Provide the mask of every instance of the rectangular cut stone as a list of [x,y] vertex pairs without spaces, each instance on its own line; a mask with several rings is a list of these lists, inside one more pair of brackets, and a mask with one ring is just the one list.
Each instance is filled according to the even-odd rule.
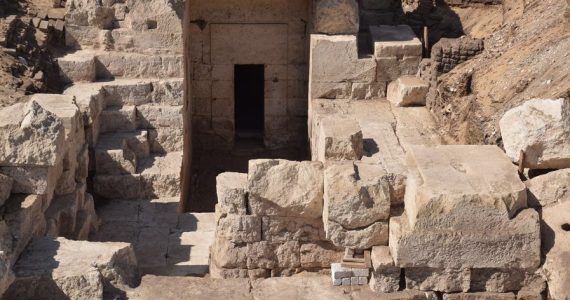
[[274,242],[284,242],[292,240],[307,242],[325,240],[325,236],[323,224],[321,218],[312,219],[293,217],[267,216],[263,216],[262,230],[263,240]]
[[128,106],[118,107],[112,106],[114,107],[108,107],[103,111],[101,112],[100,119],[101,128],[100,129],[102,133],[108,132],[123,131],[132,131],[136,129],[136,116],[137,112],[135,106]]
[[466,292],[470,290],[470,282],[471,276],[469,269],[458,270],[448,269],[418,268],[405,268],[406,287],[409,289],[416,289],[424,291],[453,292]]
[[407,25],[399,25],[395,26],[383,25],[378,26],[371,26],[370,28],[372,43],[374,46],[374,53],[375,57],[387,57],[422,56],[422,45],[419,39],[415,35],[412,29]]
[[400,287],[401,268],[395,266],[392,258],[389,252],[389,248],[386,246],[373,246],[371,252],[372,272],[369,286],[373,291],[383,293],[389,293],[398,291]]
[[515,300],[516,298],[515,293],[504,293],[482,292],[476,293],[465,293],[443,294],[443,300]]
[[287,24],[211,24],[211,50],[212,54],[211,59],[212,64],[287,64]]
[[62,173],[62,164],[52,167],[0,167],[0,173],[13,178],[12,193],[35,194],[43,194],[50,195],[54,192],[56,185],[58,179]]
[[151,105],[138,105],[137,108],[137,114],[136,119],[138,128],[142,128],[146,129],[151,128],[166,128],[170,127],[175,128],[182,128],[182,106]]
[[321,162],[310,162],[308,161],[300,162],[272,159],[249,160],[248,181],[248,185],[249,199],[248,204],[251,212],[256,215],[267,216],[301,217],[311,219],[319,218],[322,214],[323,197],[322,190],[323,174]]
[[236,243],[249,243],[261,241],[261,217],[257,216],[236,215],[230,214],[218,220],[216,231],[216,236],[220,238],[224,238]]
[[320,123],[320,128],[317,148],[319,161],[323,162],[323,163],[329,160],[333,161],[342,160],[358,160],[362,157],[363,149],[362,132],[358,123],[356,120],[348,118],[337,118],[329,117],[323,119]]
[[96,77],[95,57],[91,54],[82,53],[81,51],[76,53],[69,54],[58,59],[58,64],[60,68],[60,72],[66,82],[71,83],[76,82],[80,82],[84,81],[91,82],[95,81]]
[[[390,220],[390,249],[397,265],[403,267],[425,267],[449,269],[478,268],[536,268],[540,263],[540,239],[538,214],[533,210],[523,210],[526,206],[526,189],[510,161],[497,146],[439,146],[433,147],[413,146],[408,154],[411,171],[408,177],[405,200],[405,214]],[[480,257],[492,256],[494,260],[481,260]],[[433,251],[440,254],[434,258]]]
[[418,106],[425,105],[426,101],[426,97],[429,87],[428,83],[415,76],[406,75],[408,76],[403,76],[392,82],[388,86],[387,95],[387,99],[397,106]]
[[247,174],[240,173],[225,172],[220,174],[216,177],[216,187],[217,199],[221,214],[222,213],[246,215],[247,189]]
[[344,254],[344,250],[341,248],[335,246],[327,241],[323,241],[319,242],[302,244],[300,248],[300,260],[302,268],[330,268],[333,263],[341,260]]

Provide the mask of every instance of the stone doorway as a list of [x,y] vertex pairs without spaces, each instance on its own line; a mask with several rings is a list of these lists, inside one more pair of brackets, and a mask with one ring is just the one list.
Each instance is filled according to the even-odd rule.
[[244,140],[263,141],[264,121],[264,65],[235,65],[234,68],[235,121],[236,127],[236,141]]

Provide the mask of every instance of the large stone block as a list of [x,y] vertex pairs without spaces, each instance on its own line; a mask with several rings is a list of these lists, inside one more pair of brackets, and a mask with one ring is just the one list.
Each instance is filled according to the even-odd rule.
[[58,64],[60,68],[60,73],[66,82],[71,83],[76,82],[80,82],[84,81],[91,82],[95,81],[96,77],[95,59],[93,54],[88,54],[79,52],[77,53],[72,53],[58,59]]
[[[512,164],[500,149],[494,146],[439,146],[433,147],[413,146],[408,154],[411,171],[408,177],[405,200],[405,212],[403,216],[390,219],[390,248],[396,264],[402,267],[423,267],[460,269],[465,268],[536,268],[540,262],[539,218],[535,210],[523,210],[526,206],[526,190]],[[493,260],[481,260],[480,257],[493,257]],[[473,228],[479,225],[480,229]]]
[[228,172],[220,173],[216,178],[216,189],[218,206],[220,209],[220,213],[245,215],[247,211],[247,174]]
[[300,259],[301,267],[306,269],[315,268],[330,268],[332,263],[337,262],[341,260],[344,254],[343,248],[337,247],[330,243],[331,242],[323,241],[322,242],[308,243],[302,244],[300,248]]
[[570,291],[568,288],[570,285],[570,269],[567,267],[570,263],[570,219],[567,212],[570,211],[570,202],[564,202],[544,208],[542,212],[542,217],[544,223],[542,227],[543,251],[546,255],[543,271],[548,282],[549,293],[552,299],[570,299]]
[[347,118],[328,117],[321,120],[319,133],[317,150],[318,154],[318,160],[324,163],[325,162],[330,160],[334,161],[343,160],[359,160],[363,154],[363,147],[362,132],[357,121],[353,119]]
[[13,178],[12,193],[35,194],[39,194],[52,195],[56,187],[57,181],[62,173],[62,166],[61,164],[51,167],[0,167],[0,173]]
[[388,86],[387,95],[387,99],[397,106],[421,106],[426,104],[426,97],[429,87],[429,85],[418,77],[407,75],[409,76],[403,76],[392,82]]
[[[7,202],[6,207],[5,221],[9,228],[12,239],[10,248],[4,248],[3,244],[2,249],[10,260],[12,265],[31,239],[35,236],[42,236],[45,231],[46,223],[43,211],[47,208],[47,200],[45,196],[39,195],[25,195],[19,194],[14,196]],[[3,239],[3,243],[10,243],[7,239]]]
[[11,192],[13,183],[13,179],[7,176],[0,174],[0,207],[4,205],[5,201],[10,197]]
[[332,242],[336,246],[354,249],[367,249],[379,245],[388,245],[388,232],[389,231],[388,222],[377,222],[364,228],[350,230],[345,228],[341,225],[333,221],[327,221],[325,224],[325,228],[326,238]]
[[331,34],[354,34],[358,33],[359,27],[359,10],[357,1],[353,0],[318,0],[316,4],[314,20],[314,31],[318,33]]
[[570,103],[564,99],[531,99],[519,106],[511,109],[504,114],[499,123],[506,154],[515,162],[519,161],[521,151],[524,151],[524,167],[535,169],[558,169],[570,167],[570,114]]
[[443,294],[443,300],[515,300],[517,296],[513,293],[505,293],[483,292],[478,292],[474,293],[461,293]]
[[133,248],[127,243],[102,243],[82,241],[73,241],[62,238],[55,239],[46,237],[33,240],[15,266],[16,279],[5,295],[9,299],[41,299],[48,295],[65,295],[61,297],[72,299],[102,299],[104,292],[111,292],[118,288],[126,286],[135,287],[139,281],[137,262]]
[[243,244],[238,244],[234,243],[229,240],[221,238],[216,238],[214,242],[211,247],[211,264],[213,264],[220,268],[246,268],[248,259],[248,249],[247,245]]
[[528,190],[528,198],[529,206],[536,207],[553,205],[559,203],[570,202],[570,169],[561,169],[563,170],[554,171],[531,179],[525,182]]
[[54,166],[59,162],[62,156],[65,130],[62,121],[54,114],[48,111],[35,101],[29,101],[31,102],[18,104],[0,110],[1,119],[0,124],[0,140],[2,140],[4,145],[0,151],[0,166]]
[[249,160],[248,184],[249,198],[248,204],[252,214],[266,216],[278,216],[301,217],[311,219],[319,218],[322,214],[323,202],[323,168],[321,162],[299,162],[283,160],[267,159]]
[[261,231],[262,227],[262,222],[261,217],[257,216],[235,215],[229,214],[217,221],[216,236],[220,238],[224,238],[236,243],[245,243],[260,242],[262,235]]
[[[376,75],[376,63],[374,58],[359,58],[358,54],[357,39],[356,35],[338,35],[334,36],[322,35],[311,35],[310,50],[310,79],[311,90],[314,83],[326,83],[359,82],[371,83],[375,81]],[[312,91],[310,95],[314,95]]]
[[182,106],[145,105],[137,106],[137,114],[136,119],[138,128],[166,128],[170,127],[173,128],[182,128]]
[[372,43],[374,46],[374,56],[378,58],[385,57],[403,57],[407,56],[418,57],[422,57],[422,45],[419,39],[415,35],[412,29],[407,25],[387,26],[389,25],[381,25],[379,26],[371,26],[370,28]]
[[469,269],[444,269],[422,268],[406,268],[405,271],[406,287],[409,289],[416,289],[426,291],[451,292],[465,292],[470,291],[470,283],[471,275]]
[[263,239],[272,242],[284,242],[294,240],[294,241],[313,242],[325,240],[325,235],[322,220],[319,218],[315,219],[311,219],[295,217],[263,216],[262,233]]
[[324,204],[323,217],[325,224],[330,221],[340,224],[344,228],[348,230],[358,229],[369,226],[379,221],[387,221],[389,216],[390,208],[390,188],[388,180],[384,179],[386,174],[381,166],[350,162],[344,163],[333,164],[327,167],[324,173]]

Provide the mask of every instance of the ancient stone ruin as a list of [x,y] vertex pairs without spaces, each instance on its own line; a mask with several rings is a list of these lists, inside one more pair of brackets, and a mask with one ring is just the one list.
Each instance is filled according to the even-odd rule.
[[[466,299],[570,300],[570,102],[569,69],[548,68],[550,92],[545,92],[532,80],[507,86],[501,62],[520,63],[516,43],[528,42],[525,25],[544,13],[555,19],[541,30],[556,32],[566,54],[557,56],[557,64],[569,65],[570,36],[561,29],[570,24],[569,4],[532,0],[437,0],[92,0],[22,1],[11,5],[0,0],[0,58],[12,63],[10,79],[0,103],[0,300],[48,299]],[[512,98],[489,101],[481,90],[491,60],[501,67],[488,88],[495,91],[497,84],[513,91]],[[533,56],[557,55],[558,43],[545,50],[536,44]],[[527,69],[543,70],[537,60],[526,59]],[[490,21],[489,17],[501,16],[500,25]]]

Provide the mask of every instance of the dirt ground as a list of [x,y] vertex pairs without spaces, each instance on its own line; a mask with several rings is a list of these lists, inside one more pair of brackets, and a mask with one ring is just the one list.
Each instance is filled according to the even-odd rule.
[[485,51],[475,58],[457,67],[451,72],[439,78],[437,105],[431,109],[441,125],[441,133],[447,136],[449,143],[486,144],[502,144],[498,123],[505,111],[529,99],[536,98],[570,98],[570,16],[568,12],[570,4],[559,0],[505,0],[504,6],[485,6],[477,8],[456,8],[467,34],[484,39]]

